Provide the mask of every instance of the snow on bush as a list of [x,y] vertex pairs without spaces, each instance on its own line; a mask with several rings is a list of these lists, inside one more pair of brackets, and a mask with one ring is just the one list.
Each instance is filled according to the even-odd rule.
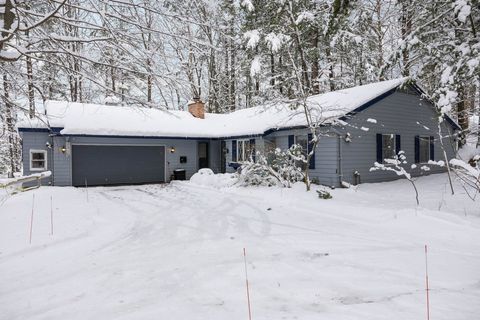
[[470,162],[473,160],[474,162],[476,157],[480,157],[480,146],[478,147],[477,147],[473,144],[465,144],[458,152],[458,156],[457,158],[466,162]]
[[223,174],[215,174],[211,169],[205,168],[201,169],[190,178],[190,182],[198,185],[202,185],[211,187],[218,188],[230,187],[237,183],[238,179],[238,174],[234,173],[234,174],[227,173]]
[[249,162],[243,165],[241,169],[239,183],[245,186],[282,186],[281,180],[277,173],[275,172],[271,166],[269,166],[264,156],[260,156],[260,159],[256,162]]
[[[476,192],[480,192],[480,147],[476,147],[475,145],[466,144],[459,150],[457,158],[449,160],[449,162],[458,178],[462,181],[464,187],[468,194],[471,195],[467,187],[472,188]],[[473,199],[476,197],[472,196],[470,197]]]
[[256,162],[251,161],[246,163],[242,166],[239,181],[243,185],[279,186],[284,187],[290,187],[296,182],[304,181],[304,175],[301,169],[298,165],[298,159],[300,159],[299,150],[294,145],[288,151],[283,151],[278,148],[271,152],[266,156],[259,154],[258,153]]

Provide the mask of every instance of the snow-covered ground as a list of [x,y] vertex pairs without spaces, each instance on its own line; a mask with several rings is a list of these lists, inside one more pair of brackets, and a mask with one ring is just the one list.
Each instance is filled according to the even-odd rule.
[[[435,175],[418,180],[421,206],[416,211],[413,191],[407,181],[362,185],[356,189],[334,190],[332,200],[320,200],[314,192],[306,193],[300,185],[291,189],[265,188],[216,188],[184,182],[161,185],[92,188],[86,189],[46,187],[12,196],[0,206],[0,319],[83,319],[248,319],[242,247],[247,250],[253,317],[257,319],[426,319],[424,244],[429,245],[429,262],[431,319],[478,319],[480,312],[480,205],[468,199],[460,187],[453,198],[449,192],[446,175]],[[32,244],[28,242],[33,197],[34,209]],[[53,203],[54,234],[51,236],[51,199]]]

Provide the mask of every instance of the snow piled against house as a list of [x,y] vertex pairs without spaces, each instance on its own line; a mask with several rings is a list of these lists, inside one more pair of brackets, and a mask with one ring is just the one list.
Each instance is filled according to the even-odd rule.
[[[227,114],[217,114],[205,113],[205,119],[194,118],[189,112],[183,111],[164,110],[123,106],[113,106],[55,101],[47,101],[45,107],[48,115],[36,120],[26,120],[19,123],[18,128],[24,128],[53,127],[63,128],[61,134],[74,135],[78,134],[99,135],[179,137],[222,138],[234,136],[262,134],[269,130],[288,127],[303,126],[307,123],[302,109],[291,110],[294,103],[283,103],[266,105],[240,110]],[[400,78],[317,95],[310,97],[308,101],[312,116],[317,122],[329,123],[384,93],[399,86],[405,82],[408,78]]]
[[206,168],[201,169],[190,178],[189,182],[198,185],[206,186],[214,188],[221,188],[230,187],[234,185],[238,182],[238,174],[234,173],[216,174],[210,169]]

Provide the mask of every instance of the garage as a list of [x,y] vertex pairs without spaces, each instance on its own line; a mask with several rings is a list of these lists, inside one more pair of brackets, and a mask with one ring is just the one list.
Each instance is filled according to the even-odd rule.
[[165,146],[129,146],[83,145],[72,145],[72,185],[77,186],[120,185],[121,184],[141,184],[165,182]]

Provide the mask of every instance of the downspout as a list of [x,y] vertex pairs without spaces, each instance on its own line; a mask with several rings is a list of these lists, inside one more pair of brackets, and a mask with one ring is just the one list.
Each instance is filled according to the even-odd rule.
[[49,136],[51,140],[51,147],[49,151],[49,152],[51,155],[51,184],[49,185],[53,186],[55,185],[54,180],[55,182],[55,162],[54,158],[55,154],[54,136],[53,133],[49,135]]
[[54,139],[53,137],[55,134],[51,128],[48,116],[47,108],[45,105],[45,100],[43,101],[44,107],[44,112],[46,120],[46,124],[47,124],[50,131],[49,138],[50,136],[51,142],[51,149],[49,150],[51,155],[51,184],[49,185],[53,186],[55,185],[54,180],[55,182],[55,160],[54,162],[55,150]]
[[338,161],[338,173],[339,185],[342,186],[343,177],[342,162],[342,136],[338,133],[336,133],[338,138],[338,149],[337,147],[338,153],[338,157],[337,155]]

